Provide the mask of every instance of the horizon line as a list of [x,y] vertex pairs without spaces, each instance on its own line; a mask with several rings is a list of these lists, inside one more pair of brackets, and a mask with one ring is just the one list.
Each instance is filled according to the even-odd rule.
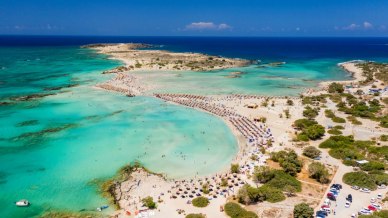
[[145,35],[80,35],[64,34],[60,35],[52,34],[54,35],[44,34],[0,34],[0,37],[8,36],[23,37],[151,37],[149,38],[156,37],[174,37],[191,38],[195,37],[200,38],[388,38],[388,36],[274,36],[245,36],[241,35],[231,36],[209,35],[161,35],[157,36]]

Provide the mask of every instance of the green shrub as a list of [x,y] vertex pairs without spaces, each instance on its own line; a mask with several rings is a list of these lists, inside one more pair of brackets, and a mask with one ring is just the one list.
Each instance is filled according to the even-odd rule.
[[334,125],[333,129],[341,130],[345,129],[343,126],[339,125],[335,126]]
[[264,183],[268,182],[269,181],[274,178],[275,174],[273,169],[269,169],[271,168],[267,166],[258,166],[260,167],[255,167],[253,175],[253,179],[255,182]]
[[347,118],[352,124],[357,125],[362,125],[362,122],[358,120],[357,119],[356,117],[352,116],[348,116]]
[[192,200],[192,205],[196,207],[205,207],[209,204],[209,200],[205,197],[199,196],[201,197],[197,197]]
[[380,140],[383,141],[388,141],[388,135],[386,135],[384,134],[380,136]]
[[297,135],[297,139],[298,141],[302,141],[306,142],[309,141],[309,137],[305,134],[303,133],[301,133]]
[[328,92],[331,93],[342,93],[344,92],[344,88],[342,84],[336,83],[334,82],[330,84],[328,88]]
[[307,117],[309,119],[313,119],[318,115],[319,109],[317,108],[313,108],[309,106],[306,106],[304,111],[303,112],[303,116]]
[[385,164],[380,162],[375,161],[371,161],[367,163],[361,165],[360,168],[365,171],[384,171],[385,169]]
[[150,209],[155,209],[156,207],[156,203],[154,202],[152,197],[148,196],[148,197],[142,199],[142,204],[143,202],[144,206]]
[[332,110],[326,109],[325,111],[325,115],[327,118],[331,118],[335,117],[335,115]]
[[313,146],[309,146],[305,148],[304,147],[303,154],[304,155],[308,157],[313,159],[320,156],[322,152],[320,150]]
[[248,211],[241,207],[239,204],[231,202],[227,202],[229,203],[226,203],[224,208],[227,215],[232,218],[258,218],[258,217],[254,212]]
[[205,218],[205,215],[201,214],[188,214],[188,216],[187,214],[185,218]]
[[293,150],[286,152],[288,151],[282,150],[284,151],[275,152],[271,153],[271,159],[276,162],[279,162],[280,166],[284,169],[285,172],[293,176],[297,176],[295,175],[300,172],[303,164],[298,158],[298,155]]
[[315,120],[303,119],[299,119],[294,121],[294,126],[299,129],[302,130],[308,127],[313,125],[318,124]]
[[301,203],[294,206],[293,215],[294,218],[310,218],[314,217],[314,209],[309,206],[309,205],[305,203]]
[[333,122],[340,123],[346,123],[346,120],[344,118],[338,117],[333,117],[332,120]]
[[260,192],[265,196],[265,200],[269,202],[274,203],[279,202],[285,200],[285,197],[283,193],[280,189],[274,188],[268,185],[264,185],[258,188],[259,192]]
[[331,136],[331,137],[323,142],[318,146],[321,148],[332,148],[345,147],[351,145],[354,141],[353,136]]
[[327,132],[332,135],[341,135],[342,133],[343,132],[337,129],[334,128],[327,131]]
[[266,185],[274,188],[279,189],[283,191],[287,191],[284,189],[288,186],[292,186],[293,187],[295,191],[299,192],[302,190],[301,183],[300,181],[299,181],[294,177],[281,170],[274,170],[273,175],[274,173],[274,177],[266,183]]
[[315,140],[321,138],[325,133],[325,129],[322,125],[316,124],[309,127],[308,127],[304,130],[304,134],[306,134],[307,135],[309,139]]
[[239,173],[240,171],[239,172],[240,169],[239,164],[231,164],[231,173]]
[[343,182],[351,186],[355,185],[360,187],[367,188],[371,190],[376,190],[377,186],[374,179],[368,174],[364,172],[350,172],[345,174],[344,173],[343,179],[342,177]]
[[321,183],[328,183],[329,181],[329,173],[325,166],[322,164],[318,162],[314,162],[310,164],[308,168],[309,174],[310,177],[316,180]]

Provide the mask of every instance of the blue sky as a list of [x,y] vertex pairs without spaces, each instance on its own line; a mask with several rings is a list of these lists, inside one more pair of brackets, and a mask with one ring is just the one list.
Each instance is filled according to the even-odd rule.
[[99,35],[154,36],[308,36],[388,36],[388,0],[230,0],[111,0],[107,1],[95,0],[0,0],[0,34],[49,35]]

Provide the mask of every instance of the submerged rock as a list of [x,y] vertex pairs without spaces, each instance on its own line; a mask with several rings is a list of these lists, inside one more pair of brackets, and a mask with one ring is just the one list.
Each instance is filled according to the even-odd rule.
[[15,125],[18,127],[27,126],[30,126],[38,124],[40,122],[37,120],[29,120],[21,122]]
[[9,98],[14,101],[29,101],[42,98],[47,96],[56,95],[56,93],[39,93],[37,94],[33,94],[24,96],[14,97]]

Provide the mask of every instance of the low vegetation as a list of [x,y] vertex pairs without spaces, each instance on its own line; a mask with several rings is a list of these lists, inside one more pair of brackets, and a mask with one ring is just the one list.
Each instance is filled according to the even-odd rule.
[[309,205],[305,203],[301,203],[294,206],[293,215],[294,218],[310,218],[314,217],[314,209],[309,206]]
[[294,177],[281,170],[270,169],[270,168],[266,166],[262,166],[260,167],[256,167],[253,174],[253,179],[255,182],[264,183],[269,186],[284,191],[289,191],[291,186],[295,192],[300,192],[301,190],[301,183]]
[[367,188],[371,190],[376,190],[377,188],[377,186],[375,182],[371,176],[364,172],[348,172],[350,173],[346,173],[343,177],[343,182],[347,184],[352,186],[355,185],[360,187]]
[[148,197],[142,199],[142,202],[144,206],[150,209],[155,209],[156,207],[156,203],[154,202],[152,197],[148,196]]
[[317,162],[312,162],[308,167],[309,176],[319,182],[324,184],[329,182],[329,173],[325,166],[321,163]]
[[302,168],[303,164],[301,160],[299,160],[297,154],[294,152],[296,151],[290,150],[291,151],[281,150],[283,151],[275,152],[271,153],[271,159],[276,162],[279,162],[280,166],[284,169],[284,171],[292,176],[296,176],[296,174],[300,172]]
[[189,214],[184,217],[186,218],[206,218],[206,216],[202,214]]
[[297,139],[300,141],[304,141],[320,139],[325,133],[325,128],[321,125],[318,124],[315,120],[305,119],[299,119],[294,122],[294,126],[301,131],[298,135],[297,133]]
[[328,92],[331,93],[342,93],[344,92],[344,88],[342,84],[334,82],[330,84],[328,88]]
[[303,154],[304,155],[312,159],[316,158],[320,156],[322,152],[320,150],[313,146],[309,146],[305,148],[304,147]]
[[255,212],[248,211],[241,207],[239,204],[231,202],[227,202],[229,203],[226,203],[224,208],[227,215],[232,218],[258,218],[257,214],[253,213]]
[[309,106],[306,106],[303,112],[303,116],[309,119],[314,119],[317,115],[318,117],[319,112],[319,108],[313,108]]
[[232,174],[233,173],[239,173],[240,170],[238,169],[240,169],[239,164],[231,164],[231,170],[230,168]]
[[237,196],[239,202],[248,205],[252,203],[267,201],[273,203],[279,202],[285,200],[285,196],[281,190],[270,186],[266,184],[258,188],[253,187],[247,184],[246,184],[239,189]]
[[349,165],[356,166],[355,160],[361,160],[365,159],[371,161],[376,161],[384,163],[385,160],[388,159],[388,146],[382,146],[380,147],[374,146],[375,142],[373,141],[368,141],[354,140],[353,136],[344,136],[341,135],[337,136],[332,136],[328,139],[323,142],[318,146],[321,148],[330,148],[329,154],[333,157],[337,159],[342,159],[344,164]]
[[208,206],[209,202],[209,200],[205,197],[199,196],[201,197],[197,197],[192,200],[192,202],[193,206],[198,207],[202,207],[200,208]]

